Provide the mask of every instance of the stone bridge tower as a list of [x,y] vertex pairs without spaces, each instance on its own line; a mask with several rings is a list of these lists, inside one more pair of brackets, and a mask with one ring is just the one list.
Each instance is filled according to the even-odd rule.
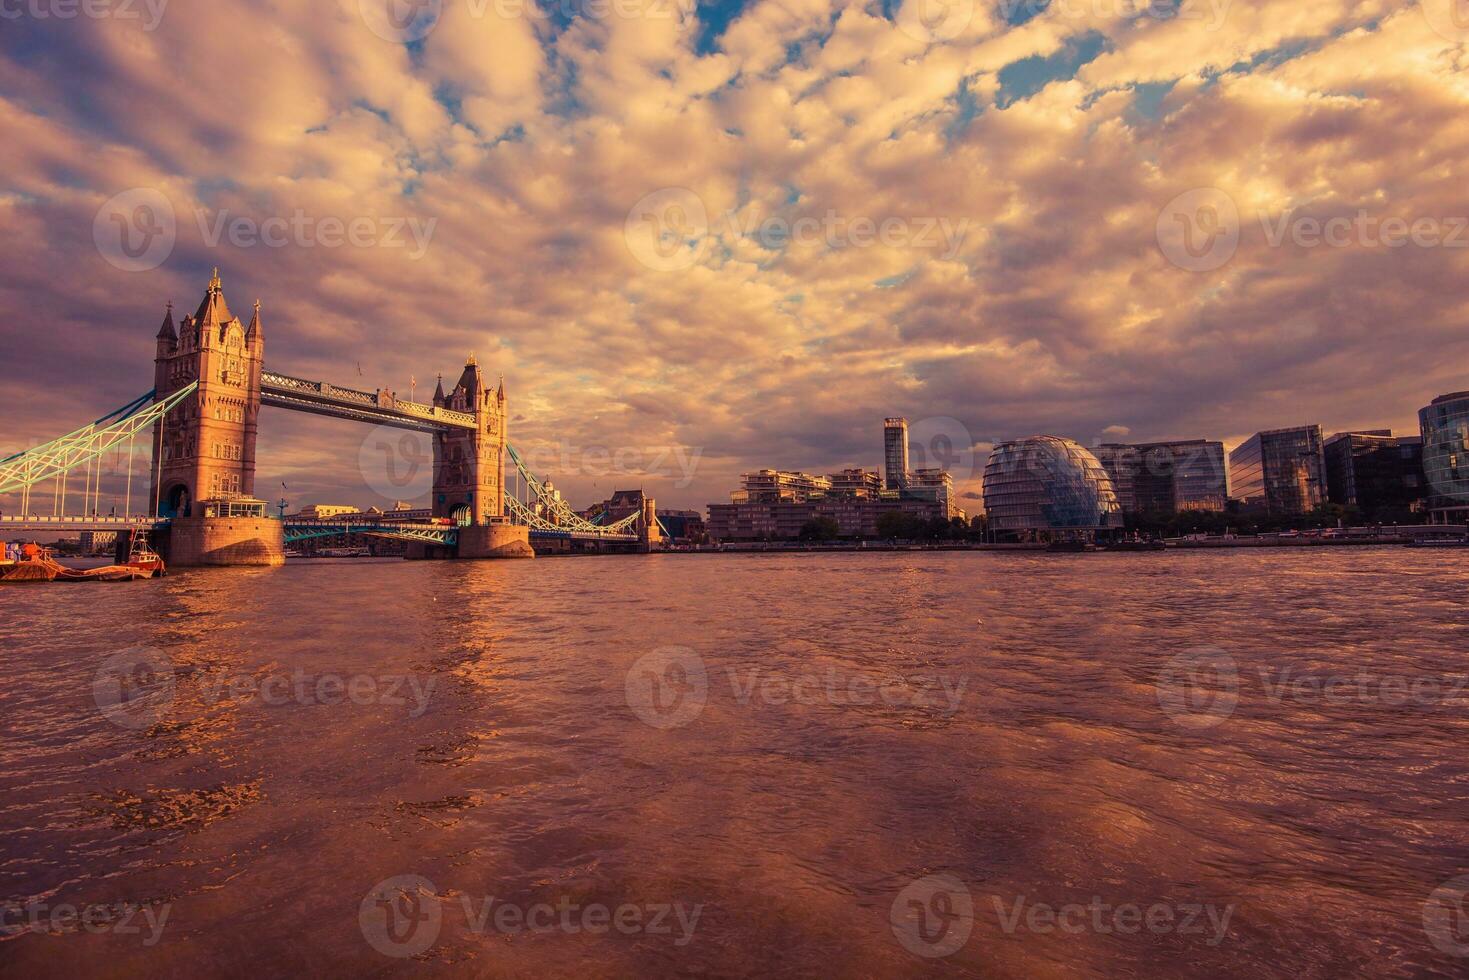
[[497,389],[490,389],[482,375],[475,357],[471,354],[456,385],[447,395],[440,381],[433,399],[434,406],[475,415],[476,429],[445,429],[435,435],[434,472],[432,510],[433,516],[450,518],[462,525],[484,525],[504,516],[504,462],[506,451],[505,391],[502,381]]
[[200,307],[175,330],[171,303],[157,338],[155,365],[156,398],[161,399],[196,380],[199,389],[155,426],[154,443],[155,455],[152,490],[160,515],[171,517],[203,516],[200,502],[227,497],[253,497],[264,344],[258,300],[248,327],[232,314],[223,293],[217,268]]
[[475,429],[443,429],[435,435],[432,512],[435,517],[447,517],[459,524],[457,555],[464,558],[505,557],[533,557],[527,528],[510,524],[505,516],[505,469],[508,419],[503,381],[491,390],[471,353],[458,382],[446,395],[441,378],[433,399],[434,406],[474,415]]

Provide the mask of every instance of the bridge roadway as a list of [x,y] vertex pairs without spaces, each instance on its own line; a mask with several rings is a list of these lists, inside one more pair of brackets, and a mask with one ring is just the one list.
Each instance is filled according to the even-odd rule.
[[266,370],[261,374],[261,401],[263,405],[292,409],[326,416],[391,426],[430,433],[441,431],[447,428],[474,429],[477,422],[472,414],[400,399],[385,391],[371,393],[340,387],[326,382],[300,379]]

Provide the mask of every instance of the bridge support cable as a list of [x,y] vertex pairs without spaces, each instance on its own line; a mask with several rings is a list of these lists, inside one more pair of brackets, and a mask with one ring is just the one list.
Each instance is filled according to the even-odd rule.
[[[105,453],[127,441],[130,446],[137,433],[152,426],[197,389],[196,381],[155,403],[153,390],[86,426],[39,446],[0,459],[0,494],[22,492],[28,510],[31,488],[44,481],[54,479],[58,481],[53,502],[58,512],[64,514],[67,476],[72,469],[85,466],[86,483],[83,494],[83,510],[100,505],[102,459]],[[97,470],[95,492],[92,484],[92,472],[94,464]]]
[[506,449],[526,490],[526,500],[520,499],[519,495],[507,493],[505,497],[506,510],[516,522],[540,531],[571,531],[597,535],[624,535],[632,532],[642,515],[635,513],[613,524],[601,525],[587,520],[575,512],[528,469],[514,447],[507,445]]

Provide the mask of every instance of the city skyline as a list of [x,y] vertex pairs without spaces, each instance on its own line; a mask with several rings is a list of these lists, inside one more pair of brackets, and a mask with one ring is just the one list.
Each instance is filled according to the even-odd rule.
[[[1462,201],[1452,174],[1464,142],[1451,43],[1429,5],[1377,10],[1325,3],[1281,21],[1244,2],[1221,5],[1218,18],[1112,19],[1072,7],[1001,18],[979,6],[951,37],[864,9],[721,6],[664,21],[636,17],[506,18],[448,2],[420,37],[385,39],[354,2],[291,11],[238,1],[166,8],[157,21],[26,19],[0,59],[10,131],[0,229],[28,247],[0,290],[8,375],[0,398],[13,448],[56,434],[55,378],[76,379],[66,418],[92,419],[146,387],[148,351],[167,300],[186,307],[217,264],[238,308],[261,298],[275,356],[308,374],[421,393],[475,350],[515,397],[511,428],[528,444],[701,450],[693,484],[662,475],[643,482],[669,505],[702,505],[752,465],[871,466],[870,418],[958,418],[982,442],[1051,432],[1083,443],[1215,438],[1232,447],[1257,430],[1319,421],[1327,432],[1387,426],[1408,433],[1429,397],[1464,388],[1465,249],[1457,247]],[[326,500],[365,491],[351,432],[262,425],[260,484]],[[1167,232],[1177,200],[1213,188],[1238,212],[1228,256],[1179,254]],[[138,205],[163,200],[172,216],[173,241],[159,265],[105,245],[119,218],[139,249]],[[599,499],[630,476],[554,473],[573,500]],[[1440,236],[1387,246],[1381,225],[1390,218],[1439,223]],[[691,221],[689,248],[645,234],[678,214]],[[1383,117],[1435,137],[1413,145],[1380,137]],[[1352,242],[1323,244],[1311,227],[1340,218]],[[1253,134],[1263,131],[1281,153],[1264,157]],[[250,72],[219,72],[248,50]]]

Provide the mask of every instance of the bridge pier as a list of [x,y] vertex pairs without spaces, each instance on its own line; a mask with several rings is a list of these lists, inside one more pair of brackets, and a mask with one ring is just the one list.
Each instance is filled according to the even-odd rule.
[[508,558],[535,558],[535,553],[529,542],[529,528],[508,523],[463,526],[457,529],[457,557],[463,559]]
[[177,517],[156,533],[155,547],[171,567],[258,566],[272,567],[284,565],[284,528],[280,521],[264,517]]

